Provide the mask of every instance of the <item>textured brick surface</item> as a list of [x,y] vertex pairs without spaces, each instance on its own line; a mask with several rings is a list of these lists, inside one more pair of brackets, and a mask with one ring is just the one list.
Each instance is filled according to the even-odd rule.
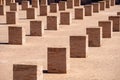
[[99,21],[99,26],[102,27],[102,37],[105,38],[111,38],[112,36],[112,21]]
[[40,5],[40,16],[47,16],[47,6],[45,5]]
[[39,6],[39,0],[32,0],[32,7],[38,8]]
[[99,12],[100,10],[100,4],[98,3],[93,3],[93,12]]
[[105,10],[106,6],[106,2],[105,1],[101,1],[99,2],[100,4],[100,10]]
[[59,11],[65,11],[67,7],[66,2],[67,1],[61,1],[58,3],[59,7]]
[[106,8],[110,8],[111,4],[111,0],[105,0],[106,2]]
[[84,9],[85,13],[85,16],[92,16],[93,10],[93,5],[85,5],[84,7],[85,11]]
[[18,11],[18,3],[10,3],[10,11]]
[[115,4],[115,0],[111,0],[111,6],[114,6]]
[[120,12],[117,12],[117,15],[120,15]]
[[89,47],[100,47],[101,45],[101,41],[102,37],[101,39],[102,35],[102,28],[88,28],[87,27],[86,32],[88,35],[88,43]]
[[0,15],[4,15],[5,14],[5,10],[4,5],[0,5]]
[[67,68],[69,63],[67,63],[67,57],[68,59],[67,50],[66,48],[50,48],[49,46],[48,51],[48,72],[53,73],[67,73]]
[[74,4],[73,5],[73,0],[67,0],[67,8],[69,9],[73,8]]
[[84,15],[84,9],[82,8],[75,8],[75,19],[83,19]]
[[120,31],[120,16],[109,16],[109,20],[112,20],[113,22],[113,31]]
[[35,8],[28,8],[26,13],[27,15],[27,19],[35,19],[36,17]]
[[87,36],[70,36],[70,56],[73,58],[77,58],[75,57],[81,58],[85,58],[86,56],[86,55],[88,44],[87,45],[88,41]]
[[28,7],[29,9],[29,1],[22,1],[22,10],[27,10]]
[[44,31],[44,28],[42,24],[42,21],[30,21],[30,35],[33,36],[42,36]]
[[54,13],[58,12],[58,4],[56,3],[51,3],[50,6],[50,12]]
[[43,5],[47,5],[48,3],[48,1],[46,0],[40,0],[40,4]]
[[57,30],[59,25],[58,23],[58,19],[57,16],[47,16],[47,29],[50,30]]
[[23,28],[21,27],[13,26],[9,26],[8,32],[10,33],[8,33],[9,37],[9,44],[16,44],[16,45],[20,44],[24,44],[25,40],[25,32]]
[[18,64],[14,64],[13,67],[13,80],[43,80],[43,78],[42,67],[36,65],[32,65]]
[[6,5],[10,5],[11,1],[12,0],[6,0]]
[[60,15],[60,24],[63,25],[70,25],[71,21],[71,16],[69,12],[61,12]]
[[81,0],[73,0],[74,2],[74,6],[80,6],[81,2]]

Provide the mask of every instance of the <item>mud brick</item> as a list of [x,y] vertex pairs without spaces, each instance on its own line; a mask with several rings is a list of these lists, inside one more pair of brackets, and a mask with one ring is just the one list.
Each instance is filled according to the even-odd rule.
[[114,6],[115,4],[115,0],[111,0],[111,6]]
[[73,0],[67,0],[67,9],[72,9],[74,5],[73,2]]
[[27,19],[35,19],[36,17],[36,13],[35,8],[28,8],[26,13],[27,15]]
[[102,27],[102,37],[105,38],[111,38],[112,36],[112,21],[99,21],[99,27]]
[[47,51],[48,55],[48,72],[51,73],[67,73],[68,69],[68,64],[69,66],[68,59],[69,55],[68,57],[68,52],[67,48],[58,48],[50,47],[47,49],[48,53]]
[[10,33],[8,33],[9,37],[9,44],[21,45],[25,43],[25,32],[24,28],[15,26],[9,26],[8,32]]
[[41,66],[35,65],[19,64],[14,64],[13,67],[13,80],[43,80],[43,72],[42,74],[43,71]]
[[119,31],[120,31],[120,16],[109,16],[109,20],[112,20],[113,22],[113,30],[114,32]]
[[117,12],[117,15],[120,15],[120,12]]
[[57,30],[59,25],[58,23],[58,19],[57,16],[47,16],[47,29],[50,30]]
[[93,5],[85,5],[84,7],[85,11],[84,9],[85,13],[85,16],[92,16],[93,10]]
[[40,5],[40,16],[47,16],[47,6],[45,5]]
[[42,5],[47,5],[48,4],[47,0],[41,0],[40,3]]
[[70,25],[71,23],[71,16],[70,12],[61,12],[60,15],[60,24],[63,25]]
[[32,0],[32,7],[37,8],[39,7],[39,0]]
[[100,10],[105,10],[106,6],[106,2],[104,1],[99,1],[100,5]]
[[30,35],[33,36],[42,36],[44,32],[44,28],[42,24],[42,21],[30,21]]
[[29,1],[22,1],[22,10],[27,10],[28,7],[29,9]]
[[75,58],[86,58],[87,49],[88,45],[88,37],[86,36],[70,36],[70,57]]
[[17,18],[18,20],[17,15],[17,13],[12,11],[10,12],[6,12],[6,23],[9,24],[16,24],[17,22]]
[[100,4],[98,3],[93,3],[93,12],[99,12],[100,10]]
[[0,5],[0,15],[4,15],[5,13],[5,6],[4,5]]
[[102,32],[102,28],[88,28],[87,27],[86,32],[88,35],[88,43],[89,47],[100,47],[101,46]]
[[75,8],[75,19],[83,19],[84,15],[84,9],[82,8]]
[[74,4],[75,8],[76,6],[80,6],[81,0],[74,0]]
[[111,0],[105,0],[106,2],[106,8],[110,8],[111,4]]
[[66,5],[66,1],[60,1],[58,5],[59,5],[59,11],[65,11],[67,7]]
[[51,3],[50,6],[50,11],[51,13],[55,13],[58,12],[58,4],[56,3]]
[[10,3],[10,11],[18,11],[18,5],[19,7],[18,3]]

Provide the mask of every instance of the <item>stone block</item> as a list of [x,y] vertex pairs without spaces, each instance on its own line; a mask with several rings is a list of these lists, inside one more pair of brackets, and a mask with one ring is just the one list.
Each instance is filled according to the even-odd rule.
[[56,3],[51,3],[50,6],[50,12],[53,13],[57,13],[58,11],[58,4]]
[[10,11],[18,11],[19,10],[18,6],[19,7],[18,3],[10,3]]
[[92,16],[93,10],[93,5],[86,5],[84,6],[85,16]]
[[72,0],[74,1],[74,5],[75,7],[80,6],[81,2],[81,0]]
[[67,0],[67,9],[72,9],[74,5],[73,2],[74,4],[73,0]]
[[66,2],[67,1],[61,1],[58,3],[59,9],[59,11],[65,11],[67,7]]
[[111,4],[111,0],[105,0],[106,2],[106,8],[110,8]]
[[32,7],[37,8],[39,7],[39,0],[32,0]]
[[36,17],[36,13],[35,8],[28,8],[26,13],[27,15],[27,19],[35,19]]
[[115,6],[115,0],[111,0],[111,6]]
[[98,3],[93,3],[93,12],[98,13],[100,10],[100,4]]
[[83,19],[84,15],[84,9],[82,8],[75,8],[75,19]]
[[120,15],[120,12],[117,12],[117,15]]
[[47,6],[45,5],[40,5],[40,16],[47,16]]
[[105,10],[106,6],[106,2],[104,1],[99,1],[100,5],[100,10]]
[[47,5],[48,4],[48,0],[41,0],[40,3],[40,5]]
[[22,1],[22,10],[27,10],[28,9],[30,4],[29,5],[29,1]]
[[0,5],[0,15],[4,15],[5,13],[5,6],[4,5]]

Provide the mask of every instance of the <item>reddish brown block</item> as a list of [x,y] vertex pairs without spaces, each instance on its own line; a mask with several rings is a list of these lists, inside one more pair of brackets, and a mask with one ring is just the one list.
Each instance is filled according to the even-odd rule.
[[0,5],[0,15],[4,15],[5,13],[5,9],[4,5]]
[[70,36],[70,57],[74,58],[78,57],[79,58],[85,58],[86,56],[88,44],[87,45],[88,40],[87,36]]
[[32,0],[32,7],[37,8],[39,7],[39,0]]
[[18,5],[19,7],[18,3],[10,3],[10,11],[18,11]]
[[12,0],[6,0],[6,5],[10,5],[11,1]]
[[44,28],[42,24],[42,21],[30,21],[30,35],[33,36],[42,36],[44,31]]
[[80,6],[81,0],[74,0],[74,6]]
[[67,9],[69,9],[73,8],[74,4],[73,5],[73,0],[67,0]]
[[120,15],[120,12],[117,12],[117,15]]
[[106,2],[106,8],[110,8],[111,4],[111,0],[105,0]]
[[28,8],[26,14],[27,12],[27,19],[35,19],[36,17],[36,13],[35,8]]
[[40,16],[47,16],[47,6],[45,5],[40,5]]
[[68,61],[68,57],[69,57],[67,52],[67,48],[53,48],[49,47],[47,51],[49,52],[47,52],[48,54],[48,72],[53,73],[67,73],[68,69],[68,63],[69,65]]
[[51,13],[55,13],[58,12],[58,4],[56,3],[51,3],[50,6],[50,11]]
[[83,19],[84,15],[84,9],[82,8],[75,8],[75,19]]
[[109,16],[109,20],[112,20],[113,22],[113,31],[120,31],[120,16]]
[[111,0],[111,6],[114,6],[115,4],[115,0]]
[[87,27],[86,32],[88,35],[88,43],[89,47],[100,47],[101,46],[102,32],[102,28],[88,28]]
[[27,10],[28,7],[29,9],[29,1],[22,1],[22,10]]
[[17,13],[15,12],[6,12],[6,23],[9,24],[16,24],[17,22]]
[[48,0],[41,0],[40,3],[42,5],[47,5],[48,4]]
[[99,1],[100,5],[100,10],[105,10],[106,6],[106,2],[104,1]]
[[112,36],[112,21],[99,21],[99,27],[102,27],[102,37],[105,38],[111,38]]
[[99,12],[100,10],[100,4],[98,3],[93,3],[93,12]]
[[85,16],[92,16],[93,10],[93,5],[85,5],[84,7],[85,11],[84,9],[85,13]]
[[47,16],[47,29],[50,30],[57,30],[58,28],[58,24],[59,26],[58,21],[58,20],[57,16]]
[[63,25],[70,25],[71,23],[71,16],[69,12],[61,12],[60,15],[60,24]]
[[11,44],[20,45],[25,43],[25,30],[21,27],[13,26],[9,26],[8,32],[10,33],[8,33],[9,37],[9,44]]
[[33,65],[19,64],[14,64],[13,67],[13,80],[43,80],[43,72],[42,74],[43,71],[41,66]]
[[65,11],[67,7],[66,4],[66,2],[64,1],[60,1],[58,5],[59,5],[59,11]]

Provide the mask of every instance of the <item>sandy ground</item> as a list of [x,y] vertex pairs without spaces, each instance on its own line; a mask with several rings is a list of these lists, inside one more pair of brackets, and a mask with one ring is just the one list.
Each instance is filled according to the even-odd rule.
[[[94,13],[93,16],[85,17],[84,16],[84,20],[75,20],[73,10],[66,10],[69,11],[72,13],[72,24],[68,26],[62,25],[59,26],[59,30],[55,31],[51,30],[52,31],[46,30],[44,32],[44,33],[43,37],[26,36],[26,44],[24,45],[12,45],[4,44],[8,42],[8,26],[11,26],[6,24],[5,25],[6,21],[5,16],[0,16],[0,80],[12,80],[12,68],[13,64],[25,63],[32,64],[38,64],[43,65],[43,69],[46,70],[47,68],[47,47],[69,47],[69,36],[72,35],[86,35],[86,28],[89,27],[98,27],[98,21],[103,20],[108,20],[108,16],[117,14],[116,12],[120,11],[120,5],[115,5],[117,6],[112,7],[109,9],[107,9],[98,13]],[[70,69],[67,74],[49,74],[45,73],[44,76],[44,80],[120,80],[120,75],[119,77],[120,71],[120,53],[120,32],[114,32],[112,38],[110,39],[102,39],[102,46],[100,47],[96,47],[90,48],[89,46],[87,54],[87,58],[71,58],[70,61]],[[26,18],[25,16],[26,12],[21,10],[17,12],[19,20],[17,25],[20,26],[24,27],[26,31],[26,35],[28,35],[30,34],[30,30],[29,21],[31,21],[24,18]],[[46,29],[46,17],[43,17],[37,16],[36,20],[42,20],[44,24],[44,26]],[[59,12],[56,14],[52,14],[48,12],[50,16],[51,15],[57,15],[59,18]],[[9,11],[9,7],[7,5],[6,10],[7,11]]]

